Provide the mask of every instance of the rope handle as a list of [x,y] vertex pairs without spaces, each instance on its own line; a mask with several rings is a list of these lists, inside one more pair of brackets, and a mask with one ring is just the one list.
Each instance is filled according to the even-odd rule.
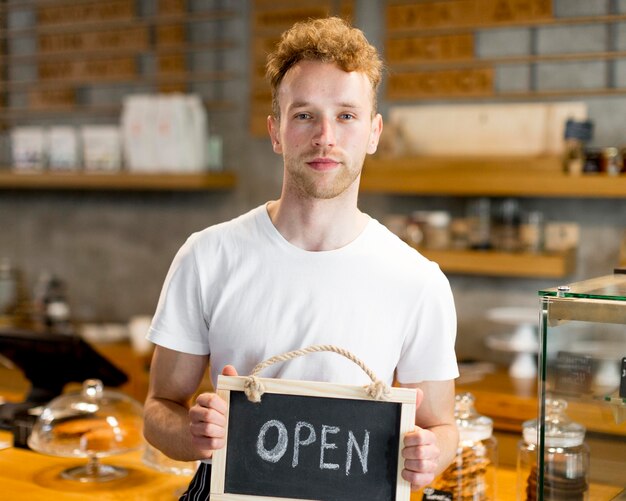
[[274,356],[256,365],[244,383],[244,391],[249,401],[256,403],[260,402],[261,398],[265,391],[265,387],[257,376],[264,369],[276,363],[288,361],[310,353],[321,352],[333,352],[343,356],[355,363],[368,375],[372,383],[364,387],[367,395],[376,400],[389,400],[391,391],[388,385],[377,378],[375,374],[359,359],[349,351],[333,345],[313,345],[306,348],[292,351],[279,355]]

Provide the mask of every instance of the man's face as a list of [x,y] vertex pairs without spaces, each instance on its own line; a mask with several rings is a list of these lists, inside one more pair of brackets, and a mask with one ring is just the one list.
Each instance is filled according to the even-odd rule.
[[372,118],[373,95],[371,85],[365,74],[357,72],[345,72],[333,64],[314,61],[300,61],[285,74],[278,91],[278,100],[281,112],[281,120],[269,119],[269,127],[275,152],[284,155],[285,171],[285,187],[294,188],[299,196],[317,199],[330,199],[338,196],[352,186],[357,189],[355,182],[359,177],[366,153],[375,153],[382,127],[382,120],[379,114]]

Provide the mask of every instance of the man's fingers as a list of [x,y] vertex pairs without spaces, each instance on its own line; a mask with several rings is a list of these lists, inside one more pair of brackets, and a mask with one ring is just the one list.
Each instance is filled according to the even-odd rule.
[[230,365],[226,365],[223,369],[222,371],[222,375],[227,376],[238,376],[238,374],[234,366]]
[[416,473],[426,473],[430,474],[435,472],[437,468],[437,461],[430,459],[406,459],[404,463],[405,469],[411,472]]
[[419,473],[410,471],[404,468],[401,474],[403,479],[410,483],[413,490],[417,490],[422,487],[429,484],[433,481],[435,477],[434,473]]
[[417,427],[411,432],[405,434],[403,442],[405,447],[420,446],[424,446],[434,444],[436,443],[436,437],[432,431]]
[[227,410],[227,405],[225,401],[215,393],[201,393],[196,399],[196,405],[209,409],[214,409],[221,414],[225,414]]
[[213,423],[198,422],[200,423],[190,424],[190,430],[192,435],[196,437],[215,439],[224,438],[226,434],[225,428],[223,426]]
[[197,449],[201,451],[206,451],[209,457],[212,452],[219,449],[223,448],[225,445],[225,438],[217,438],[199,437],[192,435],[192,442]]
[[205,423],[210,423],[218,425],[224,427],[226,426],[226,419],[225,414],[216,409],[203,407],[198,405],[192,407],[189,411],[190,424]]

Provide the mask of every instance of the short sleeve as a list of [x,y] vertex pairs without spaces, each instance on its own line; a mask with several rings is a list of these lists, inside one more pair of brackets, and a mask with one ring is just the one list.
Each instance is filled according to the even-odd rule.
[[202,293],[194,250],[194,236],[192,235],[180,249],[173,260],[163,285],[153,320],[147,337],[152,343],[174,350],[191,354],[206,355],[210,353],[208,338],[208,326],[205,318]]
[[397,378],[400,383],[415,383],[423,381],[434,381],[454,379],[459,376],[455,350],[457,322],[453,295],[448,280],[436,264],[432,263],[432,273],[428,273],[428,278],[419,304],[415,305],[415,326],[413,335],[406,339],[402,349],[400,360],[397,367]]

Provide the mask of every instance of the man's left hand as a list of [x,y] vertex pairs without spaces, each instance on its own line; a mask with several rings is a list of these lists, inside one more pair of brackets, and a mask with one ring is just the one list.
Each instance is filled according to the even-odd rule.
[[[411,489],[416,490],[430,483],[434,480],[438,465],[440,456],[440,450],[437,443],[437,436],[431,431],[420,427],[416,425],[413,430],[405,435],[404,440],[404,447],[402,451],[402,455],[405,459],[405,466],[402,472],[402,476],[406,481],[411,483]],[[418,410],[425,396],[422,389],[416,388],[416,408]]]
[[434,433],[426,429],[415,426],[414,430],[406,434],[404,440],[404,447],[402,451],[402,455],[405,459],[405,467],[402,472],[402,477],[407,481],[411,483],[411,488],[415,490],[433,482],[439,461],[440,452],[437,442],[437,438]]

